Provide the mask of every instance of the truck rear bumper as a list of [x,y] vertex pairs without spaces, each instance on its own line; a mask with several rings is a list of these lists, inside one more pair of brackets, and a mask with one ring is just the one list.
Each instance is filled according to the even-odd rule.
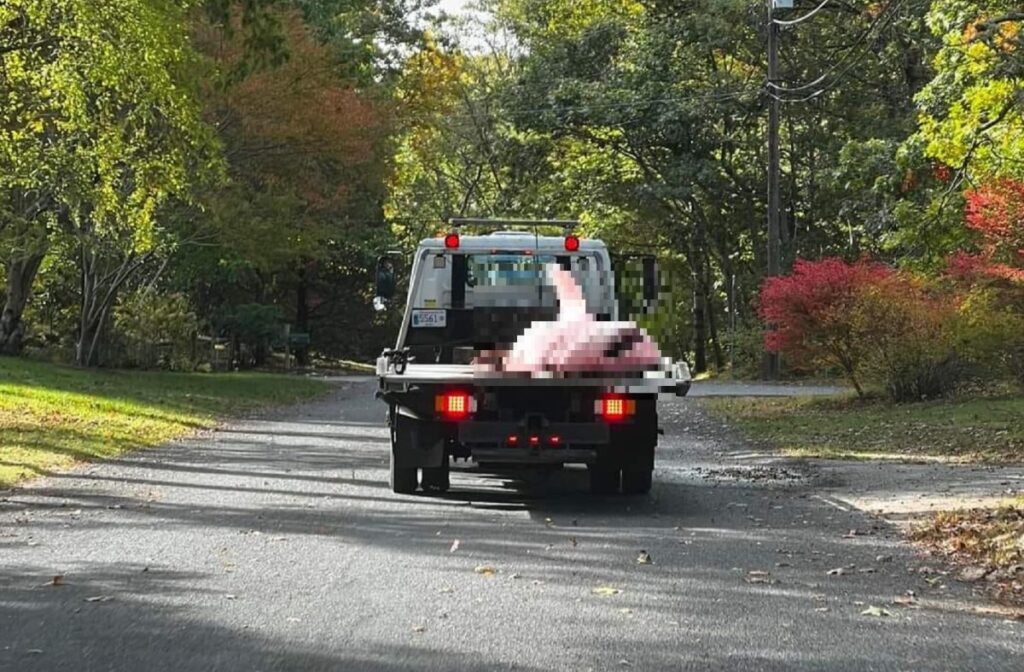
[[470,450],[473,458],[478,464],[519,465],[558,464],[591,464],[597,460],[597,450],[581,448],[552,448],[544,447],[537,449],[516,448],[508,447],[475,447]]
[[469,421],[460,423],[458,429],[458,441],[464,445],[471,446],[500,447],[504,450],[510,436],[517,436],[522,445],[526,445],[530,436],[537,436],[543,446],[547,446],[549,437],[557,436],[561,447],[550,449],[564,451],[575,447],[604,445],[610,443],[610,432],[606,423],[551,423],[544,427],[533,429],[525,429],[522,423],[495,421]]

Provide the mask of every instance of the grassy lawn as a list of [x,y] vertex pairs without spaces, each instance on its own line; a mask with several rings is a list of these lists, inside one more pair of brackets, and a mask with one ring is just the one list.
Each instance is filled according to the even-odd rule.
[[0,488],[19,480],[69,466],[78,461],[115,456],[132,449],[156,445],[215,424],[218,419],[266,405],[290,403],[324,394],[328,388],[323,381],[269,374],[192,374],[85,370],[0,357]]
[[936,459],[957,461],[1024,462],[1024,396],[1002,396],[998,397],[892,405],[878,400],[861,401],[850,397],[740,398],[710,398],[702,401],[712,414],[741,430],[748,438],[769,443],[788,455],[848,459]]

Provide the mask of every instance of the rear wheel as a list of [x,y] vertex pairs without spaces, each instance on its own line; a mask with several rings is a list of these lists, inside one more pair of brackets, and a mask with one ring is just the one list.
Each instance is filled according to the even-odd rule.
[[390,467],[390,484],[393,492],[401,494],[411,494],[415,492],[417,487],[417,469],[414,467],[396,467],[394,456],[392,455]]
[[421,484],[424,492],[430,492],[443,493],[448,491],[450,486],[450,471],[446,455],[444,466],[433,468],[422,468],[422,475]]
[[590,488],[591,493],[597,495],[605,495],[618,493],[619,485],[619,478],[620,474],[618,466],[610,465],[602,463],[596,463],[589,466]]
[[394,421],[395,416],[393,410],[390,417],[391,423],[391,447],[389,471],[389,481],[392,491],[399,494],[411,494],[415,492],[418,484],[417,473],[417,468],[413,467],[398,467],[395,454],[397,441],[396,440],[396,431]]
[[653,469],[647,467],[643,465],[627,465],[622,470],[622,493],[628,495],[635,495],[646,494],[650,492],[652,486],[653,474]]
[[654,462],[654,445],[646,448],[634,448],[624,455],[622,463],[622,493],[628,495],[639,495],[649,493],[652,486]]

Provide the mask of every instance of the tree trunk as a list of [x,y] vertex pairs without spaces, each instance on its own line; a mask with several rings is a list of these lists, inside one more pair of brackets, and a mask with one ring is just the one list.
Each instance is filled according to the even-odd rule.
[[30,255],[9,260],[7,267],[6,290],[5,302],[0,317],[0,354],[18,355],[21,351],[24,338],[24,327],[22,316],[28,301],[34,281],[46,252],[39,252]]
[[[299,271],[298,279],[296,311],[295,323],[296,329],[299,333],[309,333],[308,283],[305,268]],[[307,366],[309,362],[309,350],[308,346],[301,346],[295,350],[296,363],[300,366]]]

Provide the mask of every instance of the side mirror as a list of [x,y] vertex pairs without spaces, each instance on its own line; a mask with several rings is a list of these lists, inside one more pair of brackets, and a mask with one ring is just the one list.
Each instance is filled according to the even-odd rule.
[[375,310],[385,310],[387,302],[394,298],[396,290],[396,277],[394,261],[390,257],[385,255],[380,257],[377,262],[376,275],[376,289],[374,303]]

